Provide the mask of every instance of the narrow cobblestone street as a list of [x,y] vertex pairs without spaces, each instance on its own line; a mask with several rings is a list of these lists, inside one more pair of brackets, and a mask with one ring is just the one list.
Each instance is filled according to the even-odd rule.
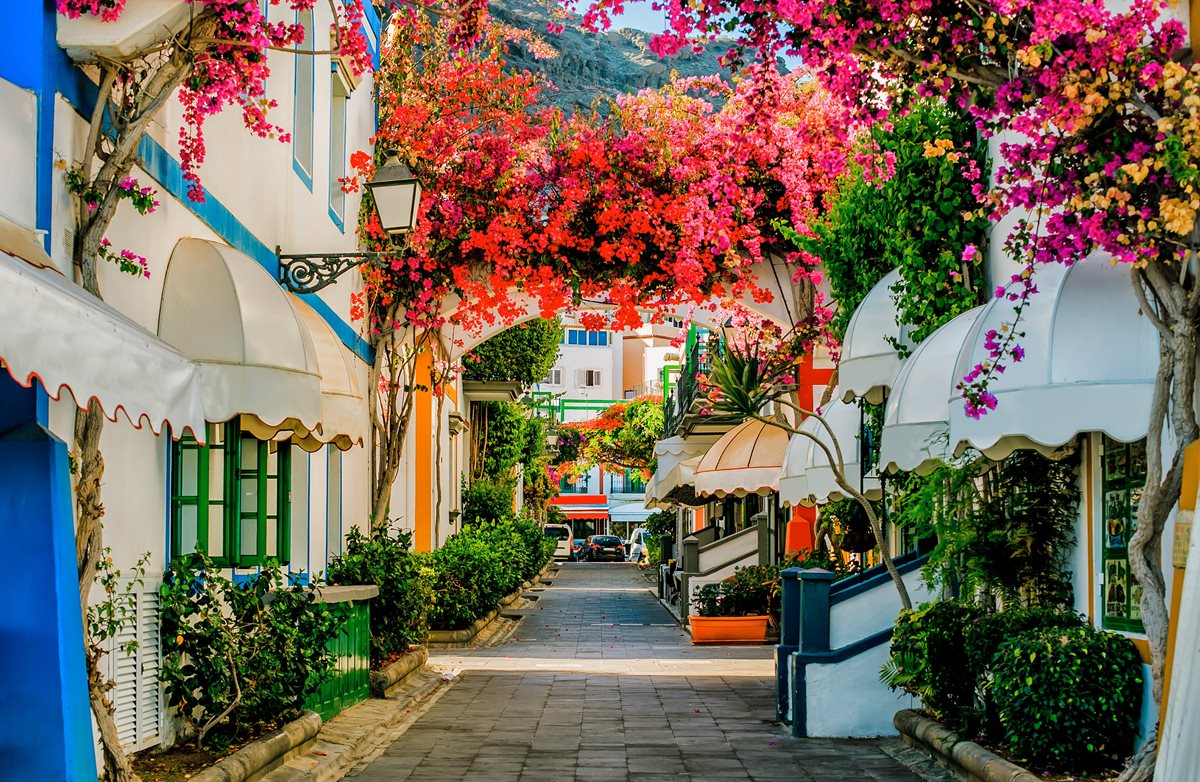
[[771,647],[696,647],[650,594],[647,580],[631,565],[567,563],[507,643],[488,649],[439,652],[429,662],[456,671],[456,682],[376,759],[349,776],[357,782],[448,782],[465,779],[497,782],[578,780],[648,782],[749,780],[911,782],[917,778],[879,750],[877,741],[796,740],[773,720]]

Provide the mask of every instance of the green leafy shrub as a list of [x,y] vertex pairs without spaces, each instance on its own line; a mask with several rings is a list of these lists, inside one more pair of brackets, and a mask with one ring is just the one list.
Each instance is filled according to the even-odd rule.
[[1013,637],[1001,645],[992,664],[991,694],[995,700],[1005,748],[1020,758],[1057,768],[1081,770],[1121,761],[1132,749],[1137,732],[1142,698],[1142,663],[1136,648],[1127,637],[1086,627],[1036,629]]
[[492,337],[473,349],[463,362],[465,378],[469,380],[492,382],[516,381],[529,386],[544,379],[558,358],[563,332],[561,322],[556,319],[539,319],[514,326]]
[[371,666],[378,666],[396,653],[405,651],[410,645],[423,643],[428,631],[428,614],[432,589],[428,576],[422,572],[422,558],[411,551],[412,533],[400,532],[394,537],[386,531],[379,531],[369,536],[363,534],[355,526],[346,537],[345,553],[330,561],[327,579],[334,584],[373,584],[379,588],[379,595],[370,602]]
[[968,663],[976,675],[978,692],[984,708],[984,729],[990,736],[1000,736],[1002,731],[994,701],[990,694],[991,667],[1000,646],[1006,641],[1029,631],[1053,628],[1081,627],[1084,623],[1083,618],[1073,613],[1053,608],[1034,606],[1011,609],[1003,612],[987,614],[968,627],[965,639],[965,649]]
[[160,677],[165,683],[168,700],[195,734],[197,747],[208,741],[221,747],[266,725],[295,714],[309,695],[331,676],[334,658],[328,646],[341,630],[347,616],[341,606],[315,603],[316,586],[285,586],[284,576],[277,563],[270,563],[244,584],[234,584],[204,555],[196,554],[173,561],[161,585],[159,614],[163,636],[164,658]]
[[974,622],[967,630],[965,638],[965,650],[970,664],[975,671],[984,672],[989,670],[999,648],[1005,641],[1032,630],[1079,627],[1084,625],[1083,616],[1053,608],[1033,606],[984,615]]
[[492,609],[503,595],[502,586],[504,580],[502,555],[488,543],[478,537],[461,532],[449,537],[441,548],[430,553],[429,562],[433,575],[433,596],[429,613],[429,626],[439,629],[463,629]]
[[692,602],[700,616],[778,616],[779,592],[779,573],[777,567],[768,564],[737,568],[732,576],[716,584],[706,584],[699,588]]
[[556,541],[543,533],[540,523],[529,519],[508,517],[495,522],[474,523],[447,539],[443,547],[431,553],[428,558],[434,590],[429,617],[430,626],[440,629],[463,629],[495,607],[499,601],[537,573],[552,557]]
[[522,405],[511,402],[483,402],[480,407],[481,415],[475,417],[474,424],[479,430],[476,442],[476,459],[474,478],[489,478],[493,480],[511,480],[515,466],[523,460],[528,438],[527,428],[528,410]]
[[462,519],[465,526],[480,522],[496,522],[512,515],[515,493],[514,487],[511,481],[500,479],[478,478],[462,489]]
[[901,689],[920,698],[927,709],[940,721],[955,730],[971,730],[978,723],[979,713],[976,698],[976,688],[979,672],[973,668],[966,652],[966,630],[982,616],[982,610],[975,606],[953,601],[944,601],[923,606],[919,609],[902,611],[896,622],[891,642],[889,662],[884,666],[881,678],[892,690]]

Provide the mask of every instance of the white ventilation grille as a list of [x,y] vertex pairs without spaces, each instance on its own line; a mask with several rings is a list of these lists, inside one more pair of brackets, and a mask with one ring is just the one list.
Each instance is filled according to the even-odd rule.
[[[162,690],[159,678],[161,666],[161,642],[158,609],[159,596],[156,591],[139,591],[134,594],[136,601],[135,617],[112,642],[107,656],[110,677],[117,683],[109,695],[115,707],[115,719],[121,744],[127,751],[137,751],[161,743],[162,708]],[[120,647],[133,639],[139,644],[134,652],[127,654]]]

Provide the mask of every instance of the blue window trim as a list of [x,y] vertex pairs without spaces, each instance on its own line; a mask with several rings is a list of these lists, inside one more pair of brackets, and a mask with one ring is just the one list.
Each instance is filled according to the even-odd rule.
[[[300,64],[303,56],[309,64],[312,76],[308,110],[311,118],[315,119],[315,103],[316,77],[315,56],[311,57],[295,54],[295,63],[293,71],[293,106],[292,153],[293,170],[311,193],[314,189],[313,184],[315,169],[315,123],[311,124],[309,154],[314,172],[307,172],[297,156],[297,129],[299,117],[298,89],[300,76]],[[310,9],[307,13],[311,14],[312,27],[315,35],[315,11]],[[299,25],[301,11],[296,11],[296,24]],[[300,43],[300,47],[306,43],[313,45],[311,41]]]
[[[41,50],[34,55],[41,64],[41,84],[28,84],[37,73],[10,74],[0,70],[0,78],[17,77],[14,83],[36,91],[38,104],[37,218],[37,228],[47,231],[44,247],[50,252],[54,205],[53,184],[57,172],[53,165],[54,108],[56,93],[60,93],[82,119],[88,120],[98,96],[98,89],[57,45],[55,13],[48,8],[43,19]],[[258,238],[218,199],[206,188],[204,202],[193,202],[187,197],[181,164],[149,136],[143,136],[139,144],[140,166],[157,184],[224,241],[262,266],[274,279],[278,278],[279,265],[274,251]],[[331,327],[345,346],[370,365],[374,363],[374,352],[370,345],[316,293],[301,296]],[[379,19],[366,3],[369,18]]]
[[292,164],[293,170],[298,176],[298,177],[311,193],[313,190],[313,178],[304,168],[298,159],[296,159],[294,152],[294,138],[293,141],[293,157]]
[[[333,148],[332,137],[333,130],[332,123],[334,101],[341,100],[345,102],[342,113],[342,163],[341,172],[343,177],[347,172],[347,163],[346,159],[348,148],[347,140],[348,134],[348,107],[349,97],[336,95],[333,90],[333,81],[337,76],[339,66],[335,63],[331,63],[330,74],[330,83],[331,87],[330,98],[330,165],[328,174],[329,180],[329,192],[326,197],[329,202],[329,216],[340,232],[345,233],[344,214],[339,215],[332,204],[332,195],[335,182],[332,155]],[[346,206],[346,200],[344,196],[342,200],[343,214]]]

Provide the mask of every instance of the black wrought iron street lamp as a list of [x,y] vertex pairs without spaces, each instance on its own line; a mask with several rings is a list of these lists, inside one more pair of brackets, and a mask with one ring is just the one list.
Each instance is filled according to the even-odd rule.
[[[408,167],[392,153],[367,184],[383,229],[391,236],[402,236],[414,228],[422,194],[421,183]],[[277,245],[278,273],[281,286],[294,293],[304,294],[316,292],[336,281],[345,272],[362,264],[394,257],[396,253],[376,252],[358,252],[286,254]]]

